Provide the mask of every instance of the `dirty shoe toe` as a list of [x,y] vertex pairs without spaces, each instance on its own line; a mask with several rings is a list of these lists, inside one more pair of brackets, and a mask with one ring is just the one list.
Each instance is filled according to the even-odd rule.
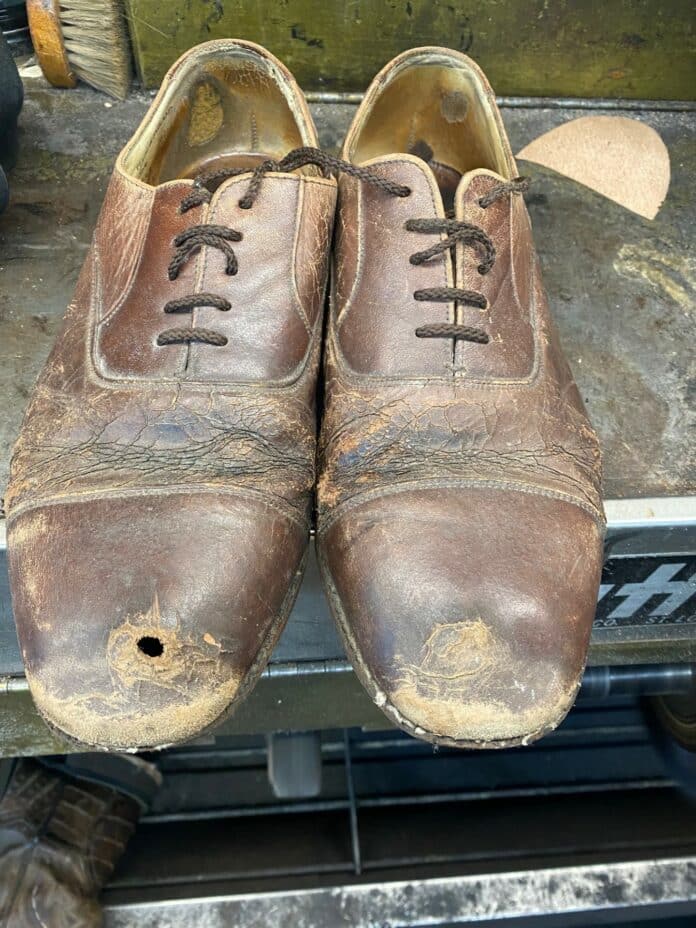
[[[135,497],[60,504],[33,509],[16,518],[10,560],[16,616],[28,680],[38,709],[49,723],[72,739],[100,749],[153,748],[190,739],[231,709],[258,677],[285,621],[301,576],[305,524],[281,515],[274,507],[234,494],[195,494]],[[268,538],[278,540],[278,550],[269,549]]]

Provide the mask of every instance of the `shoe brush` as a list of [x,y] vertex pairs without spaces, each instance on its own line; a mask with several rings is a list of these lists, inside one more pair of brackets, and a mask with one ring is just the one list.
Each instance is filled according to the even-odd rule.
[[131,82],[131,56],[122,0],[27,0],[27,10],[31,36],[40,67],[49,82],[56,87],[74,87],[78,79],[118,99],[125,99]]

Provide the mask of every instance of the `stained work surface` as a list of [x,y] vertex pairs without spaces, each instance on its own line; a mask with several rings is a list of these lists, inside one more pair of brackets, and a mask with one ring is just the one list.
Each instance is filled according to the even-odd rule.
[[[552,308],[567,353],[604,449],[605,498],[678,495],[694,491],[694,396],[693,325],[696,272],[693,207],[696,171],[696,111],[688,112],[643,111],[630,114],[654,127],[665,141],[671,156],[672,182],[664,204],[654,221],[646,220],[570,180],[538,166],[521,163],[520,168],[534,179],[527,197]],[[21,160],[11,176],[12,202],[0,223],[0,496],[7,481],[10,453],[32,385],[51,346],[83,261],[115,156],[135,128],[152,97],[138,93],[122,104],[105,104],[104,98],[86,89],[64,92],[46,89],[40,81],[29,81],[21,123]],[[515,151],[551,128],[588,111],[507,106],[502,111]],[[348,104],[317,104],[312,106],[324,148],[336,150],[356,108]]]
[[267,5],[250,0],[169,0],[127,0],[127,11],[137,66],[147,86],[155,86],[176,57],[197,43],[214,38],[236,37],[260,42],[283,60],[307,89],[337,91],[363,91],[376,72],[393,56],[415,46],[444,45],[469,53],[481,63],[498,93],[511,95],[613,97],[657,99],[694,99],[693,62],[696,43],[691,5],[681,0],[613,0],[609,16],[605,0],[492,0],[474,5],[446,0],[328,0],[287,0]]

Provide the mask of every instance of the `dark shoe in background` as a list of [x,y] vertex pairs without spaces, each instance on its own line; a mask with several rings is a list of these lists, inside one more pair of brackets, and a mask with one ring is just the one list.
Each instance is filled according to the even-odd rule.
[[327,336],[326,391],[320,453],[318,552],[330,602],[356,670],[378,706],[407,732],[433,742],[462,747],[501,747],[527,743],[556,727],[572,706],[582,677],[600,580],[604,518],[600,495],[600,451],[550,317],[518,173],[492,92],[479,68],[463,54],[426,47],[402,54],[376,77],[356,114],[342,156],[399,186],[389,191],[345,175],[341,176],[332,307]]
[[4,33],[0,30],[0,214],[7,207],[9,200],[9,187],[7,179],[7,173],[15,163],[17,150],[17,122],[23,101],[23,87],[19,74]]
[[[82,764],[69,761],[49,766],[32,759],[22,759],[12,762],[13,768],[4,790],[0,786],[0,928],[97,928],[103,923],[98,896],[121,856],[143,809],[159,784],[159,774],[153,765],[136,758],[106,757],[92,768],[89,760]],[[124,782],[133,787],[130,795],[112,785],[125,773]]]

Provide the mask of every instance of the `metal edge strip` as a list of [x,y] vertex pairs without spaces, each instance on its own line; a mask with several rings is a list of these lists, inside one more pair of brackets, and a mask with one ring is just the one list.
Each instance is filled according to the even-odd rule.
[[336,886],[286,891],[265,892],[107,906],[105,910],[105,928],[129,928],[155,924],[161,928],[182,928],[194,925],[262,925],[266,928],[285,928],[289,924],[301,924],[307,928],[325,928],[329,925],[351,925],[438,926],[544,915],[623,910],[660,905],[696,903],[696,856],[677,857],[452,877]]
[[604,506],[607,518],[608,528],[641,527],[651,528],[661,526],[677,526],[696,525],[696,495],[690,496],[656,497],[605,500]]

